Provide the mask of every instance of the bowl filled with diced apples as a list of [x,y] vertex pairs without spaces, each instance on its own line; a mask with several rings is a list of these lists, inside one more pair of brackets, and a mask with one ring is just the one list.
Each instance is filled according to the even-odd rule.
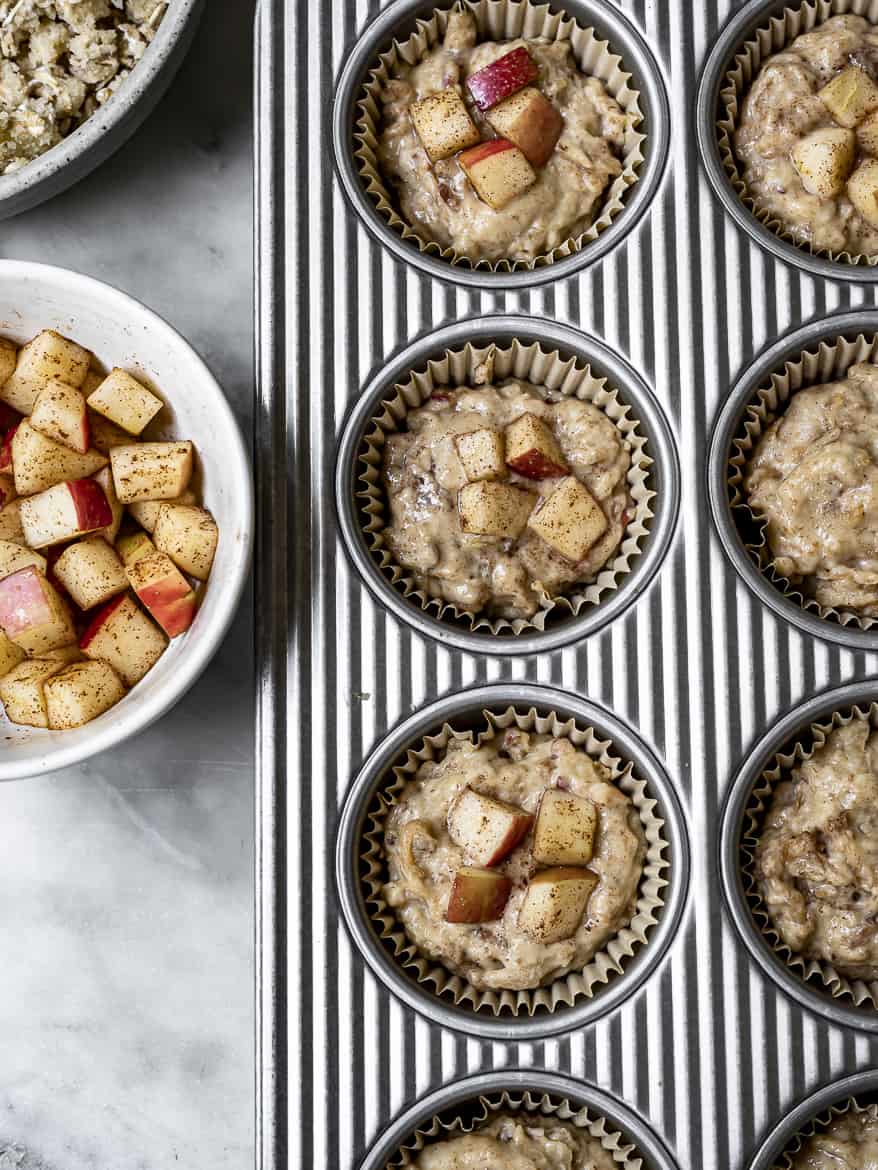
[[99,281],[49,266],[4,261],[0,263],[0,772],[0,780],[18,778],[76,763],[142,730],[177,702],[211,659],[235,614],[249,567],[252,532],[252,495],[248,463],[238,426],[218,384],[196,354],[174,330],[145,307]]

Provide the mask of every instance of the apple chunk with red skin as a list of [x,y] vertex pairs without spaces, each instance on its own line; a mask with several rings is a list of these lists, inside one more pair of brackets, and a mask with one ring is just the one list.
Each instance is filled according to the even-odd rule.
[[466,84],[475,103],[480,110],[487,110],[537,79],[538,75],[538,67],[526,48],[522,46],[512,50],[468,77]]
[[536,180],[536,174],[525,156],[512,142],[502,138],[497,138],[482,143],[458,155],[458,162],[480,198],[494,210],[500,210],[530,187]]
[[530,881],[519,911],[518,927],[537,942],[548,944],[568,939],[578,930],[592,893],[599,880],[597,875],[590,870],[578,867],[562,866],[539,871]]
[[495,920],[501,917],[511,892],[512,883],[510,878],[489,869],[474,867],[463,867],[457,870],[453,881],[445,916],[447,922],[458,924],[476,924]]
[[94,479],[84,479],[58,484],[21,502],[21,517],[26,543],[32,548],[41,548],[74,539],[80,536],[106,528],[113,523],[112,511],[101,486]]
[[137,559],[125,568],[131,586],[140,601],[169,637],[174,638],[184,633],[191,625],[195,617],[197,601],[196,596],[189,583],[166,553],[156,551],[151,555]]
[[0,626],[9,638],[29,655],[36,656],[43,652],[74,643],[75,631],[70,610],[57,591],[36,567],[28,566],[0,580]]
[[515,472],[529,479],[541,479],[565,476],[568,470],[562,451],[553,433],[544,420],[529,412],[523,414],[507,426],[505,434],[506,444],[506,463]]
[[549,788],[544,792],[538,809],[534,831],[532,855],[535,862],[550,866],[569,866],[586,865],[593,856],[594,840],[598,817],[596,807],[593,802],[574,793],[556,788]]
[[563,129],[563,117],[539,90],[533,87],[528,87],[507,98],[491,110],[487,117],[496,133],[513,143],[533,167],[541,168],[548,162]]
[[490,867],[499,864],[522,840],[529,830],[534,818],[520,808],[467,787],[462,790],[449,809],[447,821],[448,831],[452,840],[465,851],[469,859],[478,865]]
[[38,431],[26,419],[17,427],[12,444],[12,456],[16,489],[21,496],[33,495],[61,482],[81,479],[93,475],[106,465],[108,459],[92,448],[83,455],[59,443]]
[[163,633],[126,593],[112,600],[97,613],[80,640],[80,648],[87,657],[108,662],[128,687],[132,687],[146,675],[167,647],[167,639]]

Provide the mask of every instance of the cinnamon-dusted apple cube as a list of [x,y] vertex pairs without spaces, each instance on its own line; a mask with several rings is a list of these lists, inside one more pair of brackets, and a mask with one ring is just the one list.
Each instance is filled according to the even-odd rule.
[[62,668],[44,683],[44,692],[48,726],[52,730],[67,730],[81,726],[95,719],[119,702],[125,696],[125,687],[109,663],[102,661],[82,661]]
[[528,491],[503,482],[483,481],[464,485],[458,495],[458,509],[463,532],[470,534],[516,538],[523,532],[538,497]]
[[462,867],[456,871],[451,890],[445,916],[447,923],[472,924],[496,920],[502,916],[512,888],[512,879],[489,869],[474,867]]
[[204,582],[209,577],[219,539],[219,529],[212,515],[205,509],[189,505],[167,504],[161,508],[153,534],[153,540],[157,550],[166,553],[177,566],[192,577]]
[[468,77],[466,84],[475,103],[480,110],[487,110],[537,79],[538,75],[538,67],[525,46],[521,46],[512,50]]
[[25,652],[13,642],[0,630],[0,678],[6,675],[23,661],[26,657]]
[[108,457],[112,448],[129,445],[134,441],[133,437],[121,428],[97,412],[87,408],[87,412],[93,448]]
[[821,198],[832,198],[841,193],[854,162],[856,139],[854,131],[839,127],[824,127],[813,132],[798,142],[792,152],[792,161],[807,191]]
[[135,502],[128,505],[127,509],[132,518],[137,521],[146,532],[152,534],[156,526],[161,508],[167,504],[174,504],[184,506],[196,505],[197,501],[194,492],[187,490],[175,499],[167,501],[160,500]]
[[80,609],[88,610],[105,603],[118,594],[126,591],[128,587],[128,578],[124,567],[114,548],[106,542],[102,535],[96,535],[72,544],[64,550],[53,567],[54,575]]
[[76,388],[81,388],[88,372],[91,354],[74,342],[51,330],[45,330],[19,351],[15,372],[0,386],[0,398],[22,414],[30,414],[39,393],[49,381],[58,380]]
[[504,441],[502,433],[490,428],[483,428],[478,430],[457,435],[454,441],[465,475],[470,482],[499,479],[505,475],[504,450]]
[[37,568],[43,575],[47,575],[47,562],[45,557],[16,543],[0,539],[0,580],[8,576],[30,566]]
[[519,911],[518,927],[537,942],[548,944],[565,940],[575,934],[581,923],[592,893],[599,880],[595,873],[583,868],[563,866],[541,870],[531,878]]
[[135,532],[118,539],[116,543],[116,551],[126,569],[139,561],[156,553],[155,546],[149,536],[144,532]]
[[17,428],[12,444],[12,454],[16,491],[23,496],[33,495],[61,482],[82,479],[93,475],[107,464],[107,459],[94,449],[80,454],[49,438],[32,427],[28,420],[24,420]]
[[184,633],[191,625],[195,616],[197,605],[196,596],[189,583],[166,553],[156,552],[151,555],[137,559],[126,568],[127,577],[140,602],[171,639]]
[[878,227],[878,159],[867,159],[859,165],[849,178],[847,185],[847,194],[854,206],[863,218],[872,226]]
[[21,524],[20,509],[22,500],[16,499],[0,509],[0,539],[13,542],[21,545],[25,544],[23,529]]
[[878,109],[876,109],[858,124],[855,132],[857,145],[862,152],[868,155],[878,156]]
[[101,537],[110,544],[114,545],[124,517],[125,509],[116,495],[114,482],[111,469],[105,466],[93,478],[103,491],[110,509],[113,521],[100,532]]
[[585,866],[593,857],[594,839],[598,820],[597,809],[593,802],[574,793],[556,788],[549,788],[543,793],[538,810],[534,830],[532,856],[537,863],[550,866]]
[[139,501],[171,500],[181,495],[188,486],[193,471],[193,446],[190,441],[175,442],[156,442],[128,445],[111,449],[110,458],[117,496],[124,505]]
[[431,162],[440,161],[480,141],[480,133],[467,108],[463,99],[455,89],[448,88],[411,104],[409,111],[413,126]]
[[75,630],[69,608],[52,585],[37,568],[30,566],[0,580],[0,626],[8,637],[29,655],[36,656],[46,651],[70,644],[75,641]]
[[22,662],[0,679],[0,699],[10,722],[19,725],[45,729],[49,726],[45,692],[45,683],[65,668],[61,663],[36,659]]
[[87,658],[109,662],[126,686],[132,687],[144,677],[163,653],[167,645],[167,638],[148,616],[142,612],[130,595],[124,594],[114,598],[97,613],[80,640],[80,648]]
[[[10,339],[0,338],[0,386],[7,381],[14,371],[17,363],[18,348]],[[3,413],[6,404],[2,404],[4,409],[0,409],[0,429],[5,429],[11,424],[5,421]]]
[[527,526],[552,548],[573,563],[583,559],[588,551],[607,530],[608,522],[603,510],[585,486],[572,475],[560,480],[557,486],[532,513]]
[[481,793],[467,786],[456,798],[449,809],[447,820],[448,831],[452,840],[464,850],[470,860],[481,866],[493,866],[499,864],[521,841],[529,830],[534,818],[519,807]]
[[500,210],[530,187],[536,180],[536,174],[524,154],[511,142],[501,137],[481,143],[458,155],[458,161],[480,198],[494,210]]
[[563,129],[563,117],[536,87],[528,87],[509,97],[493,108],[487,116],[492,127],[498,135],[514,143],[533,167],[542,168],[551,156]]
[[818,95],[838,124],[849,129],[854,127],[878,106],[878,86],[865,70],[855,65],[850,65],[818,91]]
[[15,488],[14,480],[10,475],[0,474],[0,508],[2,508],[16,499],[17,495]]
[[42,548],[77,538],[105,528],[113,522],[112,512],[100,485],[94,479],[82,479],[58,484],[21,502],[21,519],[26,543],[31,548]]
[[88,406],[131,435],[139,436],[148,424],[161,411],[163,403],[135,378],[120,368],[114,368],[102,383],[88,398]]
[[534,479],[554,478],[567,475],[568,468],[560,447],[550,427],[539,417],[531,413],[525,413],[508,425],[505,432],[506,450],[506,463],[515,472],[527,478]]
[[90,448],[90,430],[85,400],[80,391],[58,380],[52,380],[37,395],[29,421],[31,426],[43,434],[70,449],[84,455]]

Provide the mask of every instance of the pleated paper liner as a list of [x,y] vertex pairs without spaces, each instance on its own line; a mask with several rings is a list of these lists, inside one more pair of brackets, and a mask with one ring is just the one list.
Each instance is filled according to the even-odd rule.
[[829,1107],[814,1117],[805,1127],[795,1134],[775,1165],[777,1170],[792,1170],[795,1159],[809,1140],[820,1133],[827,1132],[834,1121],[851,1111],[868,1114],[874,1118],[878,1118],[878,1105],[873,1102],[865,1102],[851,1096],[832,1103]]
[[782,593],[797,604],[827,621],[846,626],[856,626],[866,632],[875,626],[876,619],[853,611],[822,606],[802,588],[802,583],[789,580],[777,570],[767,539],[767,522],[748,505],[744,484],[748,466],[765,431],[786,408],[794,394],[800,390],[842,378],[851,366],[858,363],[878,361],[878,335],[861,335],[853,339],[839,338],[834,341],[820,341],[815,349],[804,350],[797,359],[785,362],[783,369],[772,374],[770,382],[758,389],[743,415],[739,431],[733,440],[728,469],[729,505],[737,528],[749,554],[765,577]]
[[[395,40],[370,72],[356,106],[353,151],[360,176],[380,215],[406,240],[423,252],[436,255],[449,262],[491,271],[526,270],[552,263],[583,249],[624,211],[626,193],[638,180],[638,172],[644,160],[645,135],[639,128],[643,122],[639,91],[633,88],[621,58],[613,53],[608,42],[599,40],[593,29],[580,26],[576,21],[531,0],[459,0],[458,4],[437,10],[429,20],[417,20],[416,32],[403,42]],[[621,173],[606,189],[603,202],[591,226],[577,237],[568,239],[550,252],[526,261],[507,259],[495,262],[475,261],[420,235],[397,211],[392,191],[385,182],[377,156],[382,116],[381,92],[387,81],[397,75],[402,67],[415,65],[443,40],[450,11],[456,8],[468,8],[475,16],[480,41],[535,40],[570,41],[573,56],[583,74],[598,78],[628,116]]]
[[745,897],[755,923],[771,951],[804,982],[823,990],[834,999],[847,999],[858,1007],[878,1007],[878,981],[870,982],[848,978],[827,962],[808,958],[793,951],[782,939],[774,927],[760,893],[755,870],[755,856],[765,818],[770,808],[778,785],[790,779],[792,770],[811,758],[825,744],[830,732],[857,719],[866,720],[874,730],[878,727],[878,704],[872,703],[865,709],[855,706],[846,710],[834,712],[829,721],[813,724],[789,749],[778,753],[771,767],[765,770],[753,789],[745,810],[740,844],[741,866]]
[[859,15],[878,26],[878,0],[810,0],[805,4],[784,9],[781,15],[773,17],[750,38],[739,46],[720,86],[720,113],[716,124],[717,142],[723,166],[732,187],[750,213],[762,224],[780,238],[814,255],[845,265],[878,265],[878,255],[854,254],[814,248],[798,239],[766,209],[761,209],[750,194],[743,176],[743,166],[734,151],[734,136],[746,94],[766,59],[781,51],[799,35],[810,31],[830,17],[840,15]]
[[[414,371],[406,382],[394,385],[365,433],[360,447],[356,499],[370,552],[391,587],[438,620],[457,623],[473,630],[513,636],[528,631],[544,631],[550,618],[578,616],[586,607],[596,607],[607,594],[617,589],[640,553],[654,515],[650,504],[656,495],[650,484],[651,459],[645,437],[629,405],[620,399],[618,391],[575,358],[564,359],[557,351],[546,352],[536,342],[526,346],[516,340],[503,347],[494,345],[447,350],[442,358],[428,361],[426,368]],[[542,595],[540,608],[532,618],[492,618],[483,613],[471,613],[423,591],[409,571],[395,563],[385,541],[387,502],[383,479],[384,446],[388,435],[405,429],[406,413],[423,405],[435,390],[500,383],[512,379],[527,381],[557,397],[572,396],[594,404],[616,424],[631,457],[627,484],[633,511],[615,555],[591,581],[574,585],[562,596]]]
[[[376,792],[366,815],[360,859],[361,882],[367,910],[384,947],[417,982],[429,986],[436,995],[479,1012],[528,1017],[595,996],[610,979],[623,973],[627,961],[648,942],[649,931],[657,923],[668,881],[667,837],[646,783],[634,774],[634,765],[612,754],[612,742],[599,739],[592,728],[580,728],[573,719],[562,721],[556,713],[538,714],[534,708],[519,712],[512,705],[501,713],[483,710],[484,726],[478,733],[457,730],[448,723],[407,751],[405,761],[394,768]],[[531,990],[476,989],[464,978],[419,952],[383,896],[383,886],[389,875],[383,847],[387,816],[423,762],[441,758],[451,739],[472,739],[480,746],[513,725],[522,730],[565,737],[609,770],[612,782],[629,797],[639,817],[647,848],[632,919],[581,969],[573,971],[547,985]]]
[[636,1147],[618,1131],[612,1128],[605,1118],[592,1112],[588,1107],[575,1107],[567,1098],[550,1092],[536,1090],[522,1093],[506,1091],[494,1094],[481,1094],[472,1100],[435,1115],[427,1122],[415,1129],[396,1154],[386,1165],[388,1170],[412,1166],[426,1146],[435,1142],[469,1134],[500,1114],[532,1119],[532,1123],[561,1121],[582,1131],[601,1145],[615,1163],[627,1170],[641,1170],[643,1160]]

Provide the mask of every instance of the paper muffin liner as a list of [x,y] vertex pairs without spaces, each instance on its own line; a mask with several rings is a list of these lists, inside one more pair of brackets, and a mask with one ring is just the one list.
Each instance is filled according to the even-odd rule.
[[618,1165],[629,1170],[641,1170],[643,1159],[636,1147],[620,1132],[614,1129],[604,1117],[591,1111],[587,1106],[577,1106],[561,1095],[541,1090],[515,1092],[507,1091],[483,1094],[450,1110],[435,1114],[431,1119],[416,1128],[386,1165],[386,1170],[412,1166],[425,1147],[434,1141],[448,1139],[470,1133],[499,1113],[519,1115],[532,1114],[535,1120],[556,1119],[583,1130],[600,1143]]
[[787,8],[756,30],[753,36],[738,47],[732,63],[723,76],[719,98],[720,112],[716,124],[717,143],[723,167],[733,189],[751,214],[778,237],[798,248],[840,264],[878,266],[878,255],[855,254],[815,248],[799,240],[767,209],[760,209],[750,194],[743,176],[743,168],[734,151],[734,136],[746,94],[766,59],[781,51],[798,36],[811,30],[835,15],[859,15],[878,26],[878,0],[810,0],[800,5]]
[[[634,775],[634,765],[612,754],[612,741],[599,739],[593,728],[580,728],[574,719],[563,720],[555,713],[539,714],[534,707],[518,712],[512,704],[502,712],[483,710],[484,728],[477,732],[457,730],[448,723],[407,751],[405,761],[392,768],[386,784],[377,789],[365,818],[360,857],[360,878],[367,910],[380,939],[401,967],[438,996],[492,1015],[533,1016],[539,1011],[551,1012],[583,997],[591,998],[613,977],[623,974],[626,962],[648,942],[648,936],[663,907],[669,865],[664,822],[656,813],[656,800],[649,794],[647,783]],[[479,989],[438,962],[422,955],[382,896],[388,870],[384,854],[384,840],[387,816],[422,764],[441,757],[451,739],[468,739],[480,746],[514,724],[520,730],[565,737],[610,771],[612,782],[629,797],[639,817],[647,846],[632,919],[580,970],[575,970],[544,986],[529,990]]]
[[[526,345],[514,339],[508,346],[467,344],[459,349],[446,349],[443,356],[412,372],[407,381],[396,384],[381,403],[364,434],[359,450],[356,500],[370,552],[391,587],[437,619],[466,625],[473,631],[516,635],[526,631],[544,631],[550,616],[574,617],[618,588],[642,551],[654,514],[651,505],[656,493],[650,485],[651,457],[638,420],[613,386],[576,358],[563,358],[558,351],[545,352],[537,342]],[[539,611],[531,618],[492,618],[481,612],[472,613],[420,589],[410,571],[395,563],[385,541],[387,502],[383,479],[384,448],[388,435],[404,430],[407,413],[423,405],[436,390],[501,383],[510,379],[524,380],[555,395],[576,397],[601,409],[617,425],[632,460],[627,476],[631,515],[616,553],[591,582],[572,585],[567,593],[555,597],[544,594]]]
[[807,958],[795,952],[781,939],[770,918],[759,890],[755,869],[756,851],[764,823],[778,785],[791,778],[792,771],[811,758],[817,750],[823,747],[832,731],[857,719],[868,721],[872,728],[878,729],[878,704],[872,703],[866,708],[856,707],[834,712],[828,721],[812,723],[807,731],[789,748],[776,754],[772,765],[764,770],[752,791],[745,809],[740,844],[741,866],[745,898],[755,923],[773,954],[805,982],[824,989],[835,999],[849,999],[858,1007],[878,1007],[878,980],[872,982],[850,979],[839,972],[829,962]]
[[851,1111],[868,1114],[874,1118],[878,1118],[878,1106],[874,1103],[863,1103],[855,1097],[851,1096],[834,1102],[827,1108],[813,1117],[810,1122],[794,1135],[776,1163],[775,1170],[792,1170],[794,1160],[808,1140],[817,1134],[824,1131],[838,1118]]
[[[380,57],[368,75],[355,109],[354,159],[366,190],[376,204],[379,214],[404,238],[421,252],[436,255],[454,265],[460,264],[483,270],[503,272],[531,269],[555,262],[581,250],[611,224],[625,208],[627,190],[637,182],[644,159],[645,134],[638,129],[644,122],[639,91],[632,86],[632,75],[624,70],[622,58],[612,52],[609,43],[598,39],[594,29],[581,27],[575,20],[532,0],[458,0],[457,4],[436,11],[429,20],[418,19],[415,32],[403,42],[396,40]],[[396,210],[392,191],[385,182],[377,157],[382,117],[381,90],[405,66],[414,66],[443,40],[450,11],[466,7],[475,15],[480,40],[525,40],[570,41],[573,56],[583,74],[598,78],[628,116],[621,173],[605,191],[599,212],[590,227],[575,238],[571,237],[550,252],[528,260],[473,261],[452,249],[422,237]]]
[[806,350],[771,375],[770,382],[757,389],[742,417],[738,432],[733,440],[727,471],[729,504],[735,524],[749,554],[764,576],[782,593],[801,607],[827,621],[868,631],[876,625],[876,619],[853,611],[824,606],[805,594],[800,585],[792,583],[776,569],[773,555],[767,541],[767,520],[749,506],[744,486],[746,470],[765,431],[784,411],[794,394],[800,390],[842,378],[851,366],[859,362],[878,362],[878,334],[860,335],[853,339],[839,338],[833,341],[820,340],[815,349]]

